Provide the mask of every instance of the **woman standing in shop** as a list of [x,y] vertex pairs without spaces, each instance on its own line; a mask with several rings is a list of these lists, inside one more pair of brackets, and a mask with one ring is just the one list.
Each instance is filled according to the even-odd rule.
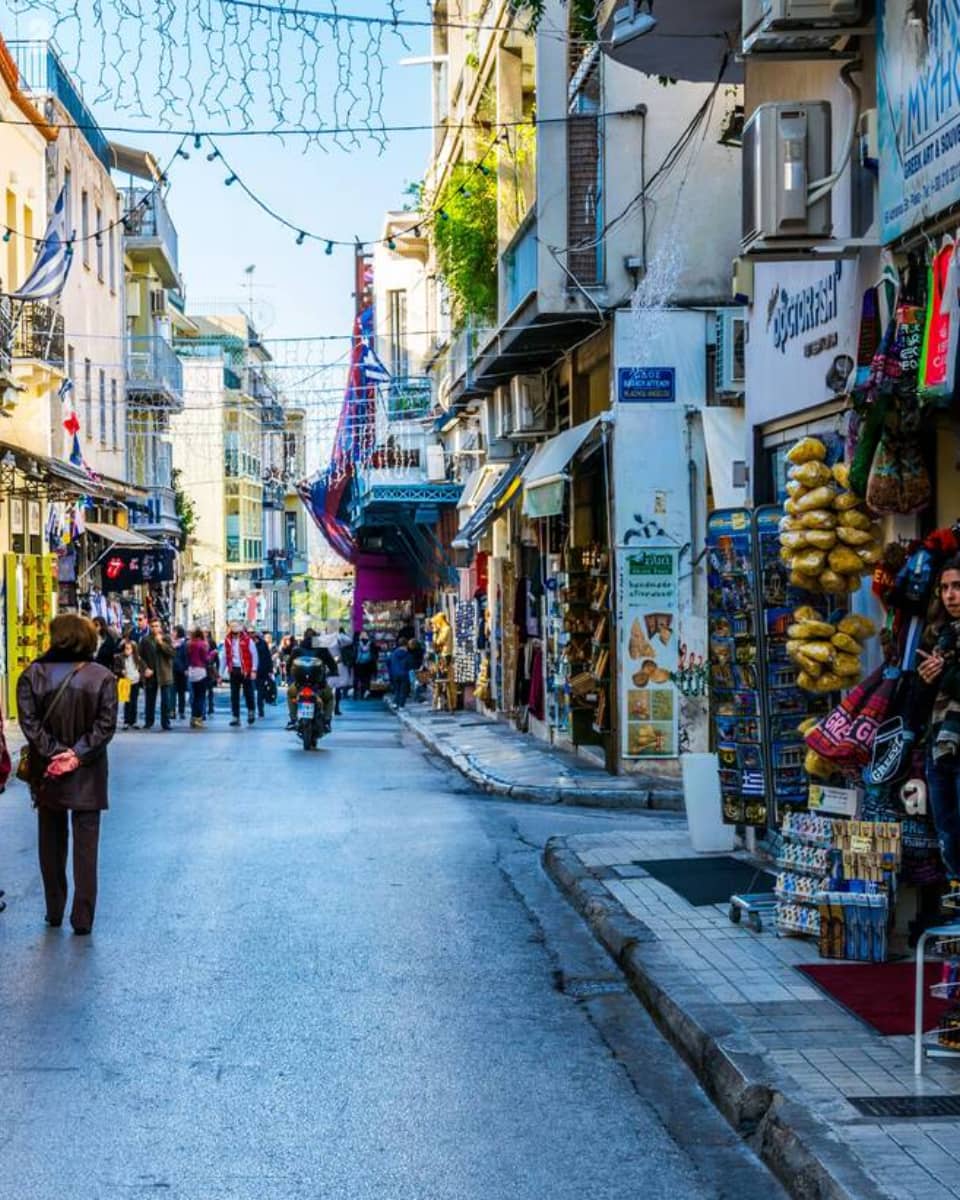
[[936,689],[928,735],[926,773],[930,804],[948,882],[947,903],[952,907],[960,906],[960,556],[949,559],[943,566],[938,583],[935,606],[924,640],[929,649],[918,651],[918,673],[925,683]]
[[50,649],[27,667],[16,684],[20,727],[29,745],[29,782],[33,801],[38,810],[39,857],[46,902],[46,922],[51,927],[61,926],[67,901],[68,818],[72,826],[74,895],[70,921],[77,936],[91,933],[96,905],[100,813],[108,807],[108,773],[107,746],[115,733],[117,717],[117,687],[113,672],[93,661],[97,646],[97,632],[92,622],[76,614],[62,614],[50,622]]

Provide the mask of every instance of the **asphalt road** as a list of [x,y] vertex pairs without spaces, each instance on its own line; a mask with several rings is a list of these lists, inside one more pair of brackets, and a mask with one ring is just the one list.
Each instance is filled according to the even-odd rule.
[[0,1200],[91,1200],[162,1195],[177,1200],[559,1200],[773,1198],[783,1194],[717,1115],[539,866],[539,851],[548,835],[595,830],[623,815],[512,804],[478,796],[410,739],[379,705],[350,706],[331,737],[309,756],[284,730],[281,708],[253,728],[229,729],[221,708],[210,730],[118,734],[112,753],[112,810],[104,817],[98,919],[91,939],[44,928],[32,813],[19,783],[0,796],[0,879],[10,906],[0,919]]

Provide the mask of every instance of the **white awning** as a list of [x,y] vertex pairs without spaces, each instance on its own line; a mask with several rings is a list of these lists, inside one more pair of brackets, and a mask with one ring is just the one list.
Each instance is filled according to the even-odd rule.
[[483,501],[508,465],[504,463],[486,463],[471,472],[465,481],[458,503],[458,510],[461,514],[461,526],[465,525],[471,514]]
[[601,421],[601,417],[597,416],[561,433],[538,446],[523,473],[524,498],[523,511],[526,516],[541,517],[557,515],[562,512],[563,496],[563,486],[566,481],[567,468]]
[[122,528],[118,526],[89,521],[85,521],[85,533],[90,533],[114,545],[137,547],[149,547],[157,545],[155,540],[138,531]]

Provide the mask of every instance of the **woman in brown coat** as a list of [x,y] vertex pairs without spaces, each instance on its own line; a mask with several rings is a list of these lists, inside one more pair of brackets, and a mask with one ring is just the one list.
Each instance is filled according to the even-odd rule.
[[117,683],[112,671],[92,661],[97,648],[97,632],[91,621],[74,613],[55,617],[50,626],[50,649],[23,672],[17,684],[18,723],[30,746],[30,788],[38,813],[40,866],[45,891],[47,924],[61,926],[67,898],[68,813],[72,814],[74,897],[70,920],[76,934],[89,934],[93,925],[97,888],[97,864],[100,812],[108,807],[108,765],[106,748],[117,727]]

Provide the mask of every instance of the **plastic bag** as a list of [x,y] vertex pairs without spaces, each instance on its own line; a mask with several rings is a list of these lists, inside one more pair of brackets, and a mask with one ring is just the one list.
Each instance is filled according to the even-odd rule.
[[792,559],[792,565],[795,570],[805,574],[815,574],[823,568],[825,561],[825,552],[813,549],[805,549],[797,552]]
[[803,464],[811,460],[822,461],[826,458],[827,451],[825,445],[820,439],[811,436],[804,436],[786,454],[787,460],[793,464]]
[[903,437],[886,430],[879,445],[871,468],[866,491],[866,503],[877,514],[914,514],[929,506],[931,496],[930,480],[917,443],[911,437]]
[[799,550],[805,547],[808,543],[808,538],[807,531],[792,531],[780,533],[780,543],[783,548],[792,551]]
[[803,656],[823,664],[829,664],[835,656],[835,650],[830,642],[823,640],[812,640],[804,642],[802,649]]
[[870,529],[872,523],[870,517],[859,509],[850,508],[846,511],[840,512],[838,519],[839,525],[844,527],[865,530]]
[[856,574],[862,573],[864,566],[863,560],[857,555],[855,551],[846,546],[839,545],[829,553],[828,558],[830,569],[841,575]]
[[813,639],[828,639],[834,635],[835,628],[832,624],[819,620],[802,620],[789,626],[787,632],[788,638],[803,641],[809,641]]
[[846,594],[846,578],[831,569],[827,569],[821,573],[819,577],[820,585],[823,591],[829,594]]
[[798,481],[805,487],[814,489],[832,482],[833,477],[831,469],[825,466],[822,462],[814,461],[808,461],[796,466],[792,467],[789,473],[789,478]]
[[849,467],[846,463],[838,462],[831,468],[834,481],[842,488],[848,488],[849,484]]
[[834,529],[837,524],[837,518],[834,513],[825,508],[815,508],[809,511],[805,511],[797,518],[790,518],[799,520],[802,528],[809,529]]
[[876,635],[876,626],[870,618],[859,614],[849,614],[841,619],[837,624],[837,631],[862,641]]
[[836,545],[837,539],[837,532],[831,529],[807,529],[803,535],[807,544],[817,549],[824,550],[830,550]]
[[844,677],[855,677],[860,675],[862,669],[860,658],[851,654],[837,653],[834,658],[833,665],[834,672],[839,676]]
[[840,513],[857,508],[862,502],[862,498],[849,491],[848,491],[841,493],[835,497],[833,504],[834,510]]
[[874,535],[868,530],[839,526],[836,531],[836,537],[844,544],[851,547],[857,547],[875,544]]
[[862,649],[861,645],[855,638],[844,632],[838,632],[831,639],[832,645],[839,651],[846,654],[859,656]]
[[807,513],[811,511],[828,508],[836,497],[837,492],[834,484],[824,484],[813,489],[795,501],[798,513]]

